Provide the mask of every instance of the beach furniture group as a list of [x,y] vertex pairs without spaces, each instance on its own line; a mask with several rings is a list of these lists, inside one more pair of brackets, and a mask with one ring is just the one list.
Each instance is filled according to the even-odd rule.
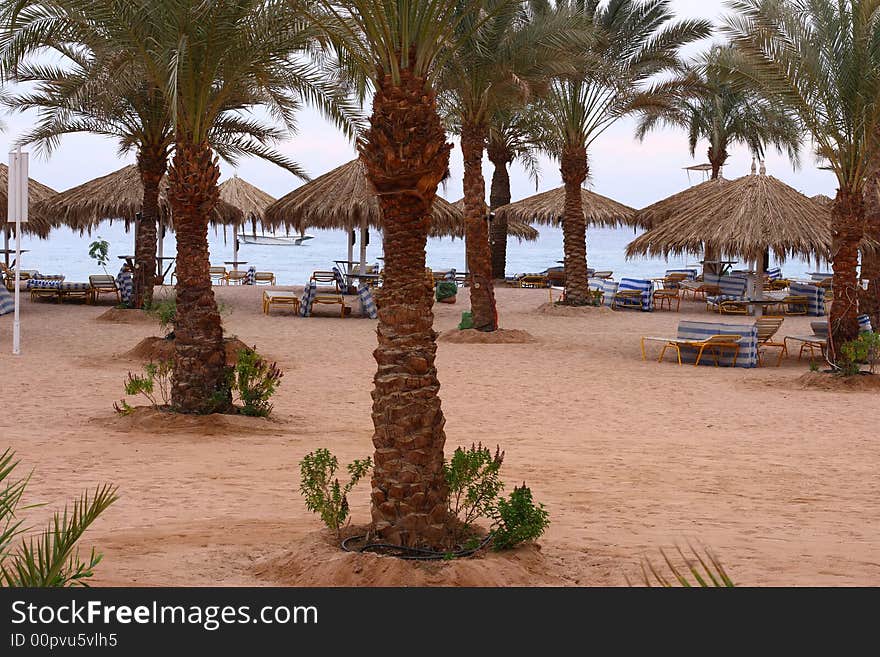
[[[262,271],[257,271],[253,265],[246,270],[233,269],[229,270],[224,266],[212,265],[209,268],[209,274],[213,284],[222,285],[270,285],[274,286],[276,283],[276,278],[274,272]],[[176,275],[176,272],[172,272],[171,277],[172,282]]]

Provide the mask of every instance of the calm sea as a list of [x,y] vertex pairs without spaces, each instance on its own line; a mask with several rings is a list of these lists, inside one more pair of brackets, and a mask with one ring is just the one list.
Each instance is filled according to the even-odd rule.
[[[91,236],[76,233],[64,228],[54,230],[47,240],[25,237],[22,246],[30,251],[23,256],[23,269],[36,269],[43,273],[62,273],[71,281],[87,281],[89,274],[102,273],[100,268],[88,255],[89,243],[99,236],[109,242],[112,262],[108,270],[115,275],[122,263],[115,257],[133,252],[133,235],[126,232],[120,223],[104,225]],[[275,272],[279,285],[303,285],[312,271],[332,267],[334,261],[348,258],[345,231],[309,231],[315,238],[300,246],[258,246],[241,244],[239,259],[255,265],[258,270]],[[598,270],[612,270],[617,280],[622,276],[645,277],[661,276],[665,269],[694,264],[700,258],[646,259],[627,260],[624,255],[625,247],[637,234],[631,229],[588,229],[588,264]],[[531,243],[510,239],[508,245],[507,274],[538,272],[556,265],[563,255],[563,242],[561,229],[540,227],[540,240]],[[434,269],[466,269],[463,240],[430,239],[427,251],[427,265]],[[232,234],[210,229],[209,236],[212,264],[220,265],[233,257]],[[816,263],[789,261],[782,266],[786,276],[800,276],[817,268]],[[373,232],[367,250],[367,263],[377,263],[382,253],[380,236]],[[174,236],[169,233],[164,242],[164,255],[173,255],[175,250]],[[356,244],[354,260],[358,258],[359,248]]]

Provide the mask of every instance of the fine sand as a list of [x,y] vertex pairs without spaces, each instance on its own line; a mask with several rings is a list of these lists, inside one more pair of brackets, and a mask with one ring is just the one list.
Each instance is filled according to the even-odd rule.
[[[23,302],[21,357],[11,357],[12,316],[0,317],[0,339],[5,405],[0,420],[4,441],[21,459],[20,473],[34,472],[24,503],[48,503],[28,513],[29,522],[40,524],[82,490],[106,481],[119,485],[121,497],[87,533],[82,547],[97,546],[104,554],[94,585],[267,585],[536,584],[617,585],[639,580],[639,558],[690,541],[711,547],[737,583],[752,585],[880,585],[880,457],[878,388],[867,384],[841,390],[791,357],[782,366],[750,370],[684,366],[640,360],[640,335],[673,335],[679,319],[713,319],[700,304],[684,303],[681,313],[548,309],[546,290],[498,289],[501,325],[518,331],[512,343],[484,344],[472,338],[439,340],[438,361],[448,450],[477,441],[506,450],[503,476],[509,487],[525,480],[550,512],[552,525],[538,546],[449,564],[414,565],[383,557],[338,552],[298,494],[298,461],[309,451],[326,446],[345,462],[372,454],[371,396],[376,322],[355,317],[339,319],[332,307],[319,308],[319,316],[304,320],[278,309],[269,318],[260,312],[260,288],[214,288],[223,305],[225,330],[279,363],[285,374],[276,399],[274,419],[169,417],[149,412],[121,418],[113,414],[127,372],[141,366],[132,350],[146,337],[163,335],[158,325],[142,318],[96,319],[110,307]],[[435,304],[437,332],[451,331],[468,305],[466,290],[455,305]],[[369,521],[368,483],[362,482],[350,497],[354,524]],[[787,318],[780,335],[809,333],[809,318]]]

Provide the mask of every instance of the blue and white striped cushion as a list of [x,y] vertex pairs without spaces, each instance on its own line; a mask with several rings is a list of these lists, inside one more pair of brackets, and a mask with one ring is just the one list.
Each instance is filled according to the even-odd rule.
[[[740,348],[736,363],[736,367],[752,368],[757,367],[757,342],[758,330],[756,324],[736,324],[703,322],[683,321],[678,324],[677,336],[679,339],[696,340],[704,340],[714,335],[741,335]],[[682,362],[695,362],[697,351],[691,349],[682,349]],[[732,364],[733,356],[730,350],[726,350],[719,358],[719,364],[728,366]],[[709,354],[704,353],[704,357],[701,361],[701,365],[714,365],[714,358]]]
[[85,291],[90,289],[91,287],[89,283],[73,282],[61,282],[58,288],[62,291]]
[[782,273],[781,268],[778,267],[774,268],[770,268],[765,272],[769,280],[773,281],[777,280],[781,280],[783,277]]
[[604,294],[603,299],[603,305],[610,307],[613,303],[614,295],[617,293],[620,283],[611,279],[590,279],[596,282],[596,284],[591,283],[590,286],[594,289],[602,289]]
[[314,299],[317,294],[317,285],[314,280],[310,280],[306,285],[304,289],[304,293],[301,299],[301,301],[299,313],[301,317],[309,317],[310,315]]
[[732,300],[741,300],[745,298],[748,284],[748,279],[744,276],[731,276],[720,277],[718,284],[720,291],[720,295],[707,297],[707,303],[713,306],[717,306],[721,301]]
[[689,280],[693,280],[697,277],[698,273],[698,269],[667,269],[665,273],[667,277],[673,274],[686,274]]
[[0,315],[8,314],[14,311],[14,296],[7,290],[5,286],[0,285]]
[[711,273],[705,273],[703,278],[703,282],[708,285],[720,285],[721,280],[726,277]]
[[256,278],[255,280],[256,273],[256,266],[250,266],[247,271],[245,278],[243,282],[246,285],[256,285]]
[[622,278],[619,286],[618,291],[641,291],[642,311],[651,311],[653,308],[653,284],[652,280],[642,279]]
[[795,296],[806,296],[809,300],[807,315],[820,317],[825,315],[825,290],[814,285],[792,282],[789,288],[789,294]]
[[62,280],[54,279],[31,278],[26,283],[26,289],[58,289],[62,282]]
[[51,274],[47,275],[37,272],[31,276],[34,279],[40,280],[57,281],[62,281],[66,278],[64,275],[56,274]]
[[358,296],[361,306],[362,315],[371,319],[376,319],[378,315],[377,308],[375,301],[369,286],[365,285],[361,285],[358,289]]
[[871,321],[869,315],[864,314],[858,316],[858,320],[860,333],[872,333],[873,329]]
[[338,267],[333,267],[332,271],[334,275],[338,289],[343,294],[347,292],[347,286],[345,282],[345,279]]
[[131,304],[133,296],[133,274],[124,267],[120,269],[115,281],[120,294],[121,302],[127,305]]

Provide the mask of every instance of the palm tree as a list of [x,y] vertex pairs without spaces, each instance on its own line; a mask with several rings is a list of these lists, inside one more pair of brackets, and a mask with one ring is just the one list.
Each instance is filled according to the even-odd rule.
[[[868,281],[867,289],[860,293],[860,312],[868,314],[874,327],[880,327],[880,255],[874,249],[864,249],[861,254],[861,278]],[[880,167],[875,163],[871,166],[867,179],[864,193],[865,213],[865,236],[876,243],[880,241]]]
[[373,387],[374,459],[372,505],[373,531],[387,541],[408,546],[440,546],[446,538],[448,489],[443,472],[445,435],[435,360],[437,336],[433,329],[432,290],[425,277],[425,251],[431,207],[439,184],[447,174],[450,149],[438,110],[436,86],[445,63],[468,34],[460,26],[466,12],[481,13],[482,0],[318,0],[316,9],[306,13],[310,20],[322,29],[338,55],[340,68],[356,81],[362,95],[368,86],[372,88],[372,114],[358,145],[366,173],[376,190],[383,215],[384,281],[379,307],[378,342],[374,355],[378,365]]
[[[490,186],[490,207],[492,211],[511,202],[511,193],[508,166],[517,161],[524,167],[537,186],[540,170],[537,155],[541,138],[543,116],[531,104],[525,107],[516,109],[506,108],[496,111],[490,120],[486,148],[488,159],[493,165],[493,174]],[[506,250],[508,233],[506,217],[493,217],[490,227],[490,241],[492,260],[492,276],[496,279],[504,279],[506,270]]]
[[[684,68],[678,54],[681,46],[711,34],[711,25],[701,19],[674,22],[669,0],[612,0],[605,4],[597,0],[571,3],[592,21],[598,30],[598,38],[593,48],[594,62],[582,74],[555,82],[541,106],[551,123],[545,146],[550,155],[559,159],[562,178],[566,193],[563,223],[566,280],[565,299],[570,305],[587,305],[591,299],[588,288],[586,252],[586,229],[581,197],[581,188],[588,176],[588,148],[608,127],[625,115],[650,108],[670,106],[684,84],[680,76]],[[648,84],[657,74],[674,73],[674,79]]]
[[735,54],[730,47],[715,46],[696,61],[693,67],[695,88],[693,94],[680,96],[669,106],[648,107],[642,115],[637,130],[637,137],[642,141],[650,130],[666,125],[687,130],[691,157],[695,155],[697,145],[703,140],[708,141],[707,157],[712,167],[711,179],[716,180],[728,158],[731,146],[735,144],[746,145],[757,158],[764,159],[766,145],[773,145],[779,153],[786,152],[791,159],[796,161],[799,155],[801,136],[797,123],[788,112],[770,102],[754,90],[737,84],[730,78],[729,67]]
[[588,42],[592,32],[577,14],[557,10],[543,0],[484,0],[485,11],[492,15],[489,20],[484,20],[484,13],[464,10],[458,23],[457,47],[448,56],[442,79],[442,102],[448,123],[458,125],[464,164],[464,207],[466,232],[467,266],[471,279],[470,297],[475,329],[493,332],[498,326],[492,274],[492,262],[485,205],[485,183],[482,171],[483,158],[491,120],[495,112],[523,103],[558,74],[574,74],[578,62],[573,55]]
[[832,212],[833,301],[830,318],[831,352],[835,359],[842,344],[858,336],[858,288],[857,269],[860,243],[865,231],[864,195],[867,175],[877,155],[880,111],[880,0],[738,0],[729,4],[735,13],[726,18],[726,30],[744,62],[735,70],[750,84],[755,85],[772,101],[780,103],[795,115],[805,133],[810,135],[820,156],[837,178],[838,189]]

